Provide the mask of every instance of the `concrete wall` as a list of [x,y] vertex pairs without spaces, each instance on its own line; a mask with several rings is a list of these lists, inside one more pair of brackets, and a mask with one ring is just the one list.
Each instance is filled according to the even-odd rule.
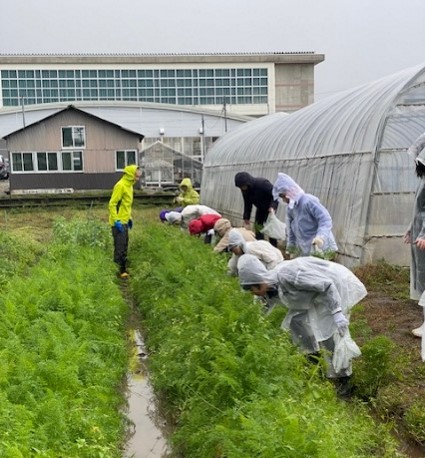
[[279,64],[275,66],[275,111],[280,112],[293,112],[314,102],[314,66],[309,64]]

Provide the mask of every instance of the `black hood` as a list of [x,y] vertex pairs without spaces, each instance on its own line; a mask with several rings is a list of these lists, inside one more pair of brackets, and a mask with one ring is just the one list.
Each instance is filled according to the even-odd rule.
[[240,172],[235,175],[235,185],[236,187],[240,187],[245,185],[249,187],[251,186],[255,178],[248,173],[246,172]]

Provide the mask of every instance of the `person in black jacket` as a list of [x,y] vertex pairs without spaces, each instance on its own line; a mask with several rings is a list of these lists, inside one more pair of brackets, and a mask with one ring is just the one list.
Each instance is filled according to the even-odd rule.
[[[254,224],[254,230],[257,240],[264,239],[264,235],[260,232],[266,220],[271,209],[276,210],[278,206],[278,200],[274,200],[272,192],[273,186],[271,182],[264,178],[251,176],[248,172],[238,172],[235,176],[235,186],[241,189],[244,202],[243,219],[245,224],[249,229],[252,209],[254,205],[256,209]],[[269,239],[269,241],[273,246],[277,246],[277,239]]]

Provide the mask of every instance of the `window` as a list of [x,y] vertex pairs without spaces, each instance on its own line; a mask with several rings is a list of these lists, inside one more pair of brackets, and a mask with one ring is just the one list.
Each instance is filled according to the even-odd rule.
[[32,158],[32,153],[12,153],[12,170],[13,172],[18,171],[32,171],[34,170],[34,166]]
[[62,127],[62,144],[63,148],[85,148],[85,126],[71,126],[69,127]]
[[134,150],[118,150],[120,151],[116,151],[116,170],[123,170],[126,166],[134,164],[136,164],[136,151]]
[[83,169],[82,151],[73,151],[71,152],[62,152],[62,170],[65,171],[82,171]]
[[65,151],[63,152],[14,152],[11,154],[12,160],[12,172],[16,173],[23,172],[54,172],[83,171],[83,151]]
[[58,169],[58,162],[57,153],[51,152],[38,152],[36,153],[37,159],[37,167],[38,171],[57,171]]

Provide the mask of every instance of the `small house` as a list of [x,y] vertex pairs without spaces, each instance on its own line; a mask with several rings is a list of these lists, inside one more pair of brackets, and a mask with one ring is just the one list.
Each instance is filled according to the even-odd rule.
[[138,164],[140,143],[144,137],[141,133],[129,130],[107,120],[98,117],[85,111],[70,105],[64,109],[9,134],[4,137],[10,161],[10,193],[67,192],[82,190],[94,190],[111,189],[117,180],[121,177],[124,167],[131,164]]

